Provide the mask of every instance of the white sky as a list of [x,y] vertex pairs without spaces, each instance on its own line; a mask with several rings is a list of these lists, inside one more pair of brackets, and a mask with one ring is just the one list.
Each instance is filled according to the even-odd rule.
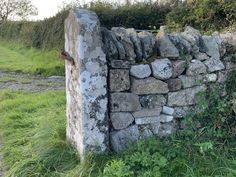
[[[38,16],[35,16],[29,19],[36,20],[41,20],[45,18],[48,18],[55,15],[58,11],[60,8],[58,7],[62,7],[63,2],[67,3],[68,4],[74,0],[31,0],[33,5],[35,5],[38,9]],[[80,0],[80,1],[82,4],[87,3],[93,1],[97,1],[95,0]],[[125,0],[123,0],[108,0],[106,1],[121,2]]]

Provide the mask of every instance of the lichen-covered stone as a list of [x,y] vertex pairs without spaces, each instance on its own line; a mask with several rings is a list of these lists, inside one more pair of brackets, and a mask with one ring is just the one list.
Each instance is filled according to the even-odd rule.
[[184,33],[183,31],[181,34],[181,36],[189,42],[190,42],[191,45],[197,47],[195,46],[200,46],[201,35],[199,31],[189,26],[185,27]]
[[142,109],[139,111],[133,112],[132,114],[135,118],[139,117],[143,117],[147,116],[148,117],[155,116],[159,116],[162,110],[162,108],[160,105],[159,107],[155,107],[155,109]]
[[182,74],[185,70],[187,65],[186,62],[187,61],[181,60],[175,60],[177,61],[173,61],[172,64],[172,78],[175,78]]
[[112,148],[115,152],[119,152],[128,148],[131,143],[134,143],[138,141],[140,137],[140,133],[137,125],[133,125],[133,126],[127,128],[119,131],[111,132],[110,136],[110,140],[111,142]]
[[130,68],[130,62],[126,60],[112,60],[110,63],[111,67],[115,69],[126,69]]
[[135,123],[138,125],[142,125],[155,123],[160,122],[160,119],[159,121],[158,116],[153,116],[149,117],[145,116],[146,117],[139,117],[135,118]]
[[107,109],[108,100],[107,97],[107,63],[106,56],[102,49],[102,43],[100,25],[97,15],[95,13],[85,10],[77,9],[71,11],[65,22],[65,49],[74,60],[74,65],[67,61],[66,64],[66,85],[67,107],[66,111],[67,115],[67,132],[66,132],[68,141],[72,143],[79,152],[79,153],[83,160],[87,153],[92,151],[100,153],[109,149],[109,141],[108,143],[109,135]]
[[197,60],[192,60],[188,67],[186,74],[190,76],[196,76],[194,75],[205,74],[207,71],[207,69],[205,65],[201,61]]
[[208,72],[212,73],[211,72],[219,71],[225,69],[225,67],[221,60],[219,59],[211,58],[205,61],[204,62],[204,63],[207,67],[208,68]]
[[165,80],[169,79],[172,75],[172,64],[170,60],[168,59],[156,59],[155,61],[151,63],[153,74],[154,77],[158,79]]
[[110,91],[125,91],[130,89],[130,83],[129,74],[129,70],[125,69],[113,69],[115,70],[110,70],[109,80],[110,86]]
[[194,53],[194,57],[196,60],[203,61],[208,60],[210,58],[206,53],[202,53],[200,52],[195,54]]
[[148,109],[159,109],[159,107],[165,105],[167,100],[166,99],[163,95],[146,95],[144,96],[140,96],[140,102],[142,107]]
[[131,66],[130,73],[130,75],[140,79],[146,78],[150,76],[151,74],[151,70],[149,65],[147,64],[138,64],[140,65],[135,65]]
[[217,80],[217,74],[213,73],[212,74],[208,74],[204,76],[204,82],[208,83],[211,82],[216,82]]
[[156,79],[152,77],[148,77],[150,78],[142,79],[143,80],[132,79],[132,83],[131,90],[132,92],[139,95],[152,94],[158,94],[167,93],[169,92],[168,87],[168,85],[164,82],[160,80]]
[[141,110],[141,106],[139,101],[139,97],[136,94],[132,93],[112,93],[110,96],[110,104],[111,112],[132,112]]
[[171,106],[184,106],[193,105],[197,103],[197,101],[196,97],[197,93],[202,92],[206,90],[206,86],[204,85],[200,86],[197,86],[192,88],[184,89],[186,90],[181,90],[176,92],[172,92],[168,93],[168,105]]
[[178,50],[175,46],[170,40],[168,36],[168,35],[165,34],[165,32],[161,31],[157,34],[157,45],[159,53],[161,57],[174,58],[178,58],[180,55]]
[[182,81],[178,78],[174,79],[171,79],[167,80],[168,87],[169,91],[176,91],[181,89],[182,87]]
[[131,113],[122,112],[119,112],[115,113],[111,113],[110,116],[111,122],[113,126],[114,129],[118,130],[126,128],[134,121],[134,118]]
[[173,121],[174,117],[170,115],[162,114],[158,117],[159,122],[164,123],[165,123]]
[[176,118],[182,118],[188,114],[186,113],[190,110],[189,109],[188,107],[176,107],[174,108],[174,112],[173,116]]
[[181,80],[183,88],[187,88],[200,85],[204,83],[204,79],[203,75],[190,76],[182,75],[180,76],[179,77],[180,81]]
[[140,38],[142,50],[143,58],[146,59],[152,56],[156,51],[155,52],[156,48],[156,40],[154,36],[152,36],[154,35],[148,32],[144,31],[139,33],[138,32],[138,37]]
[[135,62],[136,55],[134,51],[134,46],[125,28],[121,27],[114,27],[110,30],[113,32],[114,32],[117,37],[118,41],[122,44],[125,50],[126,55],[126,59],[132,62]]
[[219,60],[220,59],[220,55],[219,46],[215,37],[213,36],[203,36],[202,39],[203,37],[203,41],[206,49],[206,53],[210,56],[215,60]]

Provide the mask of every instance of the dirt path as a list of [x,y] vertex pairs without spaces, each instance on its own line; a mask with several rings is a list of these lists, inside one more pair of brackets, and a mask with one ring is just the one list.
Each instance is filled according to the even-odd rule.
[[46,78],[45,78],[38,76],[34,76],[27,74],[23,74],[8,72],[1,72],[0,70],[0,90],[8,89],[9,90],[23,90],[35,92],[41,92],[51,90],[61,90],[65,89],[65,78],[60,76],[53,76]]
[[[65,88],[65,78],[60,76],[53,76],[45,78],[38,76],[34,76],[27,74],[23,74],[11,72],[4,72],[0,71],[0,90],[21,90],[33,92],[42,92],[52,90],[64,90]],[[0,177],[3,177],[4,175],[2,160],[1,150],[2,144],[0,139]]]

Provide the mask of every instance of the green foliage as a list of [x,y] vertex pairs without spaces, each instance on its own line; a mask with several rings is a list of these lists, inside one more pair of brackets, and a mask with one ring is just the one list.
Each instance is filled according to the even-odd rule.
[[21,72],[35,74],[39,74],[44,76],[59,75],[64,75],[64,61],[60,59],[59,58],[59,53],[57,50],[45,51],[38,49],[37,49],[30,47],[25,47],[25,45],[23,45],[11,42],[7,42],[1,41],[0,44],[0,57],[1,55],[0,64],[0,70],[9,71]]
[[175,29],[181,29],[188,25],[192,26],[198,29],[206,32],[207,31],[221,30],[229,26],[233,25],[236,21],[236,1],[234,0],[187,0],[182,3],[177,7],[173,9],[172,10],[168,15],[167,18],[167,23],[170,28]]

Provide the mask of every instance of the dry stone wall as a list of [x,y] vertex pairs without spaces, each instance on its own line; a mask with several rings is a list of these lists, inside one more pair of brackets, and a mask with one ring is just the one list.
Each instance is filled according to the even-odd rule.
[[67,103],[67,116],[68,120],[67,133],[68,140],[70,140],[80,152],[82,156],[90,151],[102,152],[111,149],[118,152],[125,149],[131,143],[153,136],[168,136],[177,130],[182,127],[181,121],[188,111],[197,111],[195,108],[198,102],[198,93],[207,91],[210,87],[216,83],[224,84],[227,78],[228,73],[236,68],[236,64],[232,63],[226,53],[226,39],[223,39],[217,32],[209,36],[203,35],[197,30],[187,26],[183,32],[167,34],[165,31],[165,27],[161,27],[160,31],[157,36],[145,31],[138,33],[133,29],[127,29],[119,27],[115,27],[110,30],[104,28],[100,28],[100,24],[96,14],[85,10],[76,10],[71,12],[66,22],[66,50],[74,59],[74,66],[69,62],[66,63]]

